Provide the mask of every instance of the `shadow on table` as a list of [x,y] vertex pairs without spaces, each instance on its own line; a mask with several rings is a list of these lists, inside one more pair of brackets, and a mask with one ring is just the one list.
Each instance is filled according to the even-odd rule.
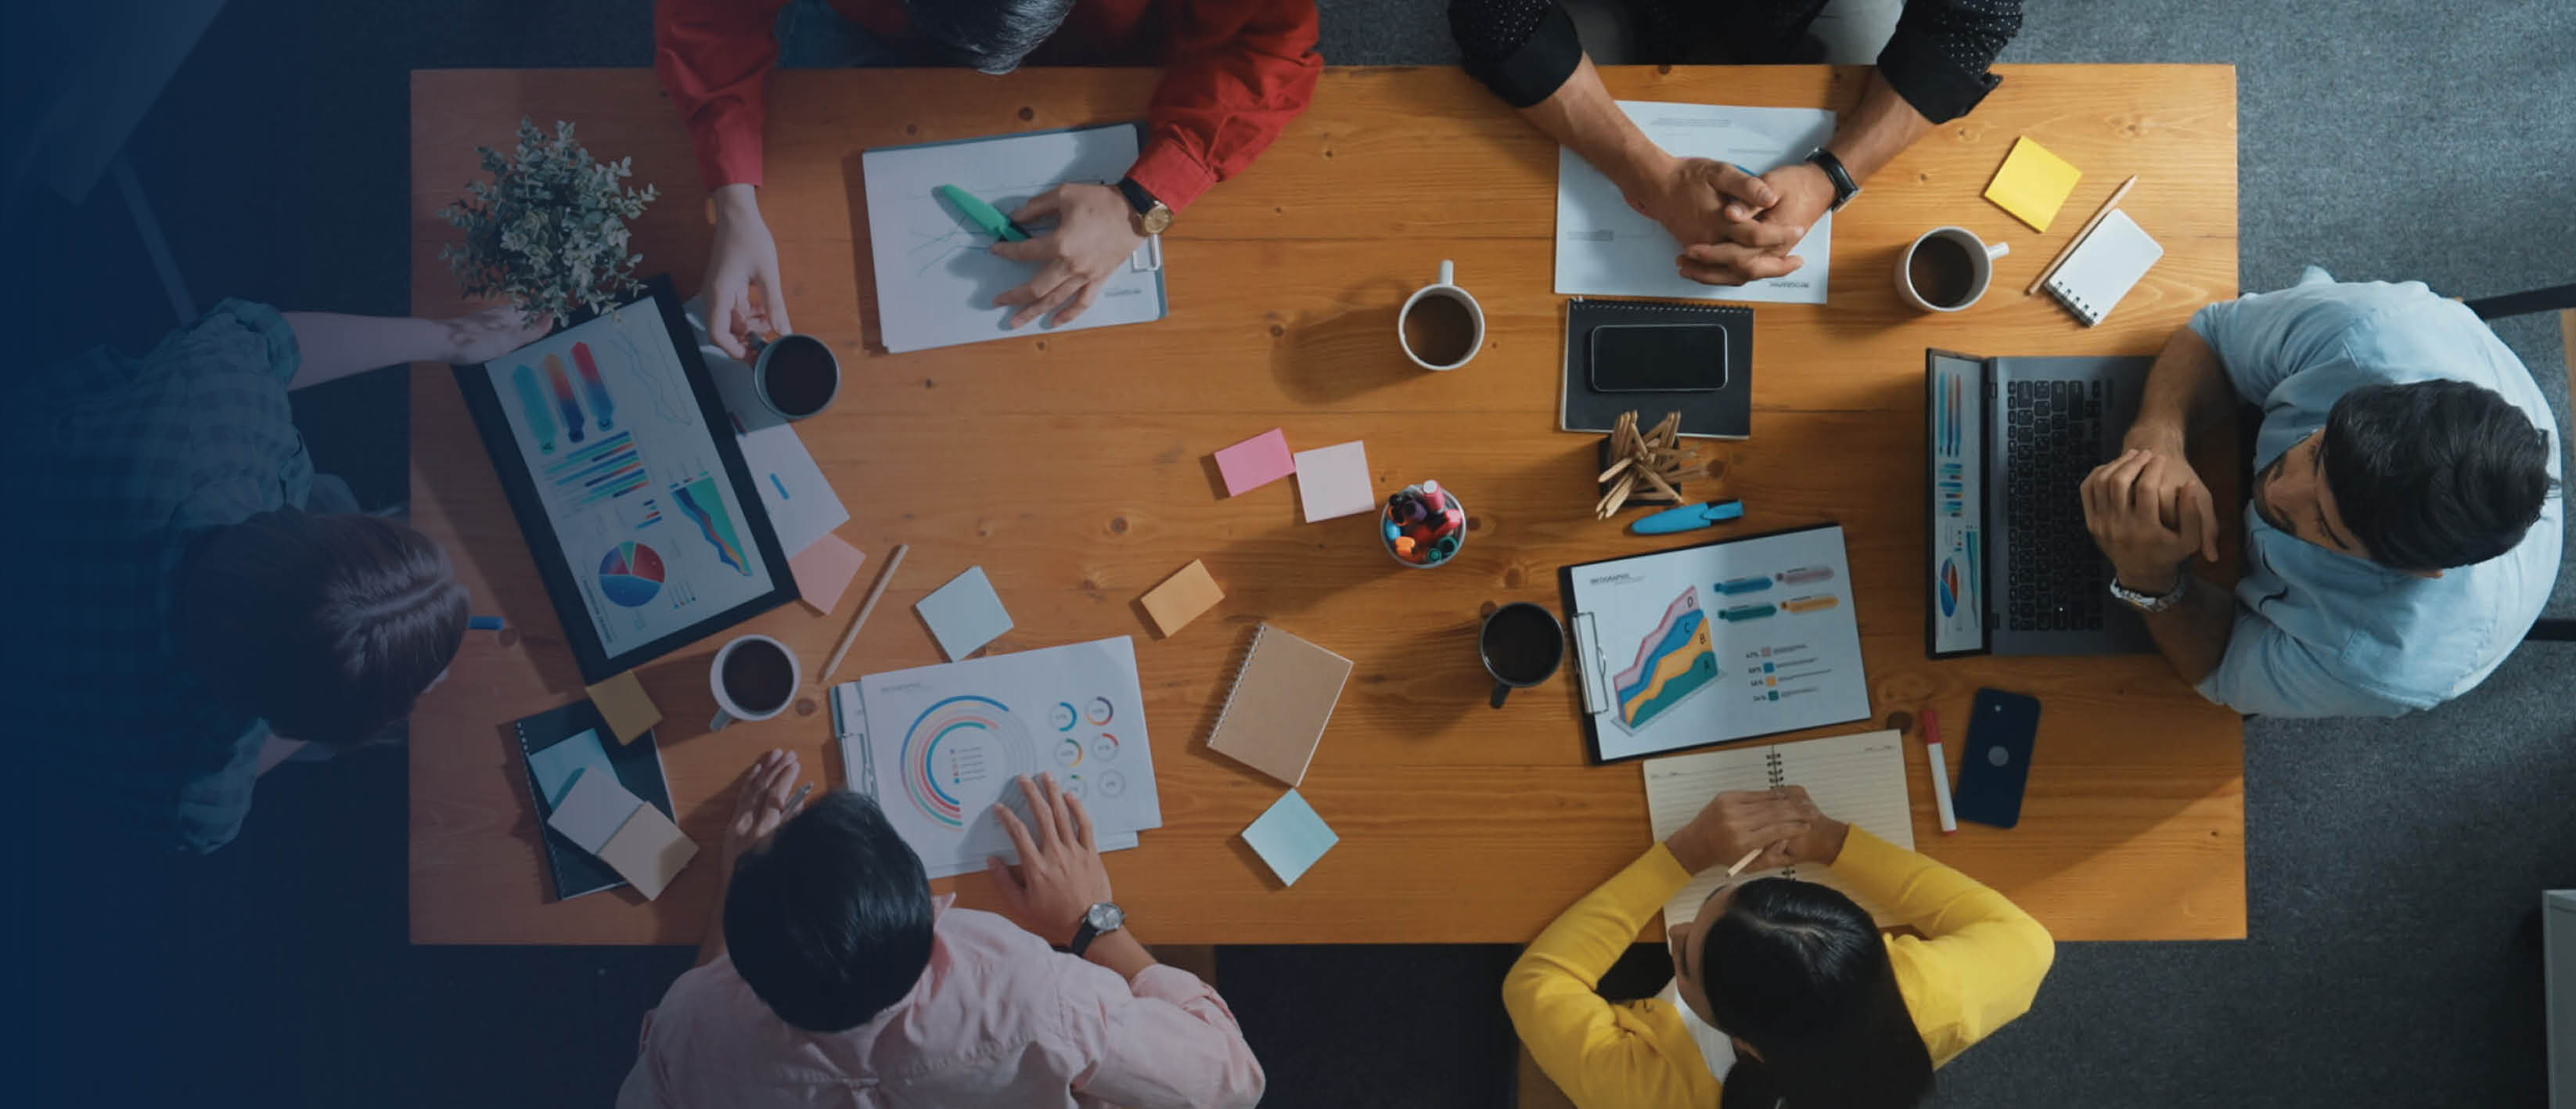
[[1379,277],[1347,290],[1331,309],[1304,312],[1273,326],[1280,329],[1273,346],[1272,371],[1285,393],[1300,404],[1325,405],[1353,398],[1423,373],[1406,358],[1397,340],[1396,312],[1413,288],[1395,277]]

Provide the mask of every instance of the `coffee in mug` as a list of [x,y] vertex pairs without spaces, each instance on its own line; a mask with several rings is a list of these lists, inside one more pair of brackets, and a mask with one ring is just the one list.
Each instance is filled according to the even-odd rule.
[[1978,301],[1991,283],[1992,261],[2009,253],[2009,244],[1997,243],[1990,246],[1963,228],[1943,227],[1922,234],[1902,255],[1895,279],[1902,298],[1921,310],[1945,312],[1962,310]]
[[1467,363],[1481,348],[1484,336],[1484,321],[1481,308],[1470,293],[1454,284],[1454,263],[1443,260],[1438,281],[1415,291],[1398,311],[1399,342],[1407,356],[1427,370],[1450,370]]
[[1517,602],[1500,607],[1486,618],[1479,637],[1480,658],[1495,682],[1490,699],[1491,707],[1500,709],[1511,689],[1535,686],[1554,674],[1562,659],[1565,647],[1564,631],[1552,613],[1537,604]]
[[719,709],[709,728],[717,731],[734,722],[763,720],[777,715],[788,706],[800,679],[800,667],[793,653],[777,640],[761,635],[744,635],[726,644],[716,655],[711,670],[711,683]]
[[804,419],[824,411],[836,397],[841,375],[836,356],[824,341],[808,335],[788,334],[766,342],[754,338],[753,384],[762,403],[779,416],[789,420]]

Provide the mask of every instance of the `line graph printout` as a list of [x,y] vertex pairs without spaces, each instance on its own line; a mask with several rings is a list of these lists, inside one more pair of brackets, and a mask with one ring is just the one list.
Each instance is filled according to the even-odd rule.
[[[1556,223],[1555,293],[1571,295],[1649,296],[1709,300],[1825,304],[1833,215],[1819,216],[1792,253],[1804,259],[1801,268],[1790,274],[1737,286],[1708,286],[1679,275],[1674,262],[1682,247],[1660,224],[1628,207],[1619,188],[1570,149],[1560,149]],[[1835,114],[1823,109],[1739,107],[1682,103],[1619,101],[1619,106],[1660,148],[1677,157],[1701,157],[1734,164],[1756,175],[1800,159],[1832,137]]]
[[[1055,185],[1074,182],[1112,185],[1125,175],[1138,154],[1138,128],[1124,124],[864,151],[862,169],[883,343],[896,353],[1009,337],[1005,324],[1015,309],[994,306],[994,296],[1030,281],[1040,267],[990,254],[996,240],[935,192],[941,185],[954,185],[1006,215]],[[1149,238],[1127,267],[1108,282],[1096,304],[1061,331],[1158,320],[1166,313],[1159,240]],[[1042,234],[1053,226],[1051,216],[1029,224],[1031,233]],[[1050,316],[1023,326],[1022,334],[1039,328]]]

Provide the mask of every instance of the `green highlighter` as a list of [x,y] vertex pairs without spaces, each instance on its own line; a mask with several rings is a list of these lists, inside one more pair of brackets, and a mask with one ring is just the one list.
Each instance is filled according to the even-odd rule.
[[981,230],[1003,241],[1022,241],[1031,238],[1027,231],[992,206],[955,185],[942,184],[933,191],[949,202]]

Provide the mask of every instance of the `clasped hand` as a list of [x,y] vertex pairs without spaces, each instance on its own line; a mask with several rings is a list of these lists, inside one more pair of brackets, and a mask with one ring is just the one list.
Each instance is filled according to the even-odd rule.
[[2213,497],[2175,445],[2155,449],[2134,447],[2090,473],[2080,488],[2087,529],[2113,566],[2118,583],[2137,592],[2163,594],[2178,584],[2179,567],[2197,551],[2214,564],[2218,558],[2218,530]]
[[1679,863],[1692,874],[1733,864],[1747,855],[1759,852],[1747,866],[1748,870],[1768,870],[1810,861],[1829,862],[1839,851],[1842,825],[1821,812],[1801,786],[1784,786],[1764,791],[1719,792],[1689,823],[1665,842]]
[[1678,158],[1648,171],[1641,185],[1626,192],[1630,206],[1661,224],[1685,248],[1675,262],[1680,275],[1704,284],[1736,285],[1792,273],[1803,266],[1803,258],[1789,253],[1830,206],[1835,196],[1831,181],[1814,165],[1798,161],[1757,177],[1733,165],[1702,158]]
[[1144,240],[1132,223],[1130,206],[1116,189],[1098,184],[1065,184],[1044,192],[1008,216],[1018,224],[1052,215],[1058,220],[1054,229],[1026,240],[997,242],[990,250],[997,256],[1040,265],[1037,275],[1026,283],[997,295],[996,306],[1019,306],[1006,325],[1015,329],[1050,311],[1056,312],[1048,327],[1070,323],[1098,301],[1110,279],[1123,268]]

